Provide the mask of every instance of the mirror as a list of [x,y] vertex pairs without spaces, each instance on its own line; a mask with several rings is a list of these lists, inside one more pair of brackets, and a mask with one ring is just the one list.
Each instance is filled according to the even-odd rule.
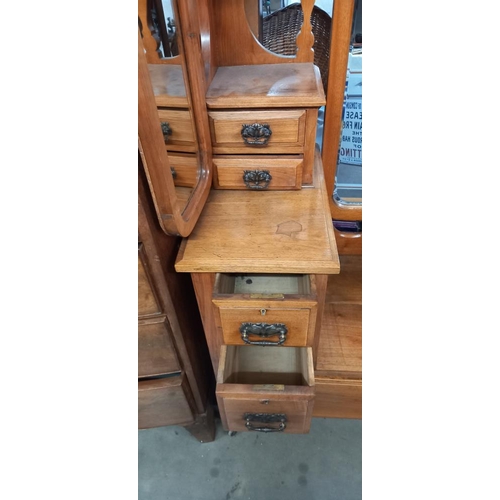
[[146,52],[149,73],[155,99],[158,118],[157,125],[162,134],[169,161],[168,171],[172,177],[176,191],[177,203],[181,212],[185,211],[199,181],[201,168],[198,156],[197,137],[188,91],[188,80],[186,76],[186,63],[182,53],[182,44],[178,27],[175,0],[139,0],[139,26]]
[[[139,151],[161,227],[168,234],[188,236],[193,228],[208,196],[212,178],[210,138],[207,119],[203,121],[203,115],[207,113],[201,86],[197,85],[190,86],[190,81],[199,82],[204,80],[204,67],[190,54],[185,53],[184,49],[197,41],[193,33],[199,33],[200,27],[189,19],[187,2],[172,0],[139,0],[139,32],[138,36],[139,90]],[[183,30],[190,35],[183,38]]]
[[333,196],[338,205],[361,205],[362,201],[362,25],[361,20],[362,0],[357,0],[354,8],[352,32],[346,80],[346,88],[344,101],[341,138],[339,146],[336,174]]

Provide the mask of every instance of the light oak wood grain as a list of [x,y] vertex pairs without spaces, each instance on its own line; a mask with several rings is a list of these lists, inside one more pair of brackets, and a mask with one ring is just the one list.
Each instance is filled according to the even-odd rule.
[[234,156],[214,156],[214,187],[217,189],[234,189],[249,190],[244,181],[243,176],[245,170],[263,170],[268,171],[272,178],[266,190],[287,190],[300,189],[302,182],[302,173],[303,157],[299,156],[286,156],[288,157],[270,155],[254,156],[249,155],[241,156],[236,155]]
[[[267,349],[264,351],[251,347],[222,346],[220,358],[221,362],[218,375],[216,393],[223,425],[227,430],[247,431],[243,417],[244,413],[284,413],[287,419],[285,433],[305,433],[309,432],[314,400],[314,375],[312,367],[312,348]],[[275,427],[277,424],[266,424],[256,422],[252,425]]]
[[345,220],[362,220],[362,206],[339,206],[332,197],[337,168],[338,152],[342,127],[342,112],[345,93],[345,85],[352,28],[352,20],[355,2],[351,0],[335,0],[333,12],[329,67],[329,79],[327,93],[327,104],[325,109],[324,126],[324,137],[329,139],[323,143],[322,157],[325,168],[325,177],[332,219]]
[[314,187],[295,191],[254,192],[213,190],[202,214],[190,237],[181,247],[176,264],[176,270],[180,272],[235,272],[321,274],[339,274],[340,267],[332,225],[322,178],[321,161],[316,163],[317,182]]
[[332,379],[324,378],[317,376],[315,388],[315,402],[313,410],[313,417],[324,418],[337,418],[362,419],[362,384],[360,380],[352,380]]
[[[285,324],[287,330],[286,341],[278,347],[299,346],[305,346],[309,344],[313,337],[316,311],[316,305],[310,309],[277,308],[241,307],[219,308],[220,319],[222,327],[222,331],[225,345],[245,345],[239,329],[244,322],[254,323]],[[253,341],[267,340],[265,341],[278,342],[278,336],[263,339],[255,335],[250,335],[248,340]],[[265,317],[261,314],[262,309],[266,311]]]
[[[263,47],[254,36],[248,23],[245,11],[245,0],[234,0],[228,1],[210,0],[210,10],[217,13],[212,16],[212,27],[211,32],[214,56],[214,62],[216,66],[254,65],[259,64],[287,64],[298,59],[293,56],[280,56],[271,52]],[[298,39],[298,50],[306,53],[305,60],[310,60],[310,47],[311,41],[310,36]],[[308,29],[304,30],[307,36]]]
[[193,150],[196,150],[196,137],[191,115],[189,110],[159,108],[158,111],[159,122],[167,122],[172,132],[165,144],[168,151],[172,148],[173,145],[178,145],[183,147],[182,151],[185,151],[186,146],[193,146]]
[[[273,111],[251,110],[249,111],[211,111],[209,114],[214,152],[216,154],[236,153],[243,154],[264,154],[276,152],[285,153],[302,153],[304,145],[306,110],[279,110]],[[255,123],[268,125],[272,132],[267,144],[263,145],[246,144],[241,134],[243,124],[253,124]]]
[[289,64],[238,66],[219,67],[207,91],[206,100],[209,109],[265,108],[308,107],[320,107],[326,103],[319,69],[311,63],[294,63]]
[[316,369],[318,375],[331,375],[346,376],[357,379],[361,378],[362,362],[361,317],[361,305],[355,304],[326,304],[322,322],[319,343],[318,358]]

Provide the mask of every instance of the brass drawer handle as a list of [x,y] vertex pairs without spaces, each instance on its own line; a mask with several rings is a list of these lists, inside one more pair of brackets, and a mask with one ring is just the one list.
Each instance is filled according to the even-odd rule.
[[[246,343],[251,345],[270,346],[277,346],[283,344],[286,340],[286,336],[288,332],[286,325],[279,323],[274,324],[260,323],[242,323],[239,330],[240,331],[242,340]],[[262,338],[266,338],[277,335],[280,339],[276,342],[259,340],[261,341],[253,341],[248,338],[249,335],[256,335]]]
[[168,142],[169,136],[173,135],[172,134],[172,130],[168,122],[161,122],[161,127],[165,142]]
[[[251,431],[266,432],[280,432],[285,430],[287,418],[285,414],[278,414],[256,413],[245,413],[243,417],[246,422],[245,423],[246,428]],[[252,425],[252,421],[257,421],[263,423],[270,423],[279,422],[279,427],[255,427]]]
[[245,143],[249,145],[254,145],[258,146],[267,144],[272,134],[271,127],[267,124],[263,124],[255,123],[253,124],[243,124],[242,126],[241,135]]
[[244,170],[243,176],[243,180],[245,184],[249,189],[253,189],[260,190],[267,189],[272,177],[268,170]]

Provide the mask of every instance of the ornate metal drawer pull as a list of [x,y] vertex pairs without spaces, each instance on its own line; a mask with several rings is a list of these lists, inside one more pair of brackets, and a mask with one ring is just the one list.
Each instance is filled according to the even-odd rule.
[[161,128],[163,133],[164,139],[167,143],[169,136],[173,135],[172,134],[172,130],[168,122],[161,122]]
[[[276,432],[285,431],[287,418],[285,414],[277,414],[255,413],[246,413],[242,416],[246,422],[245,425],[247,429],[252,431],[267,432]],[[270,423],[279,422],[279,427],[254,427],[251,422],[256,421],[262,423]]]
[[[251,323],[247,322],[241,324],[239,331],[240,331],[242,340],[246,343],[251,345],[270,346],[277,346],[283,344],[286,340],[286,336],[288,331],[285,324],[278,323],[274,324],[260,323]],[[280,339],[276,342],[259,340],[261,341],[253,341],[248,338],[249,335],[256,335],[262,338],[266,338],[277,335]]]
[[263,124],[256,123],[252,124],[243,124],[242,126],[241,135],[245,143],[249,145],[266,145],[268,142],[272,133],[270,126],[267,124]]
[[246,186],[250,189],[262,190],[267,188],[272,178],[271,174],[266,170],[244,170],[243,176],[243,180]]

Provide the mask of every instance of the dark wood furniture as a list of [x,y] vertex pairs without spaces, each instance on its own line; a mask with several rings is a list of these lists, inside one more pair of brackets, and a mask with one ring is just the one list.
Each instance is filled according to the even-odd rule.
[[202,442],[213,441],[215,434],[213,405],[210,399],[210,390],[213,394],[213,378],[209,363],[207,347],[191,283],[188,276],[175,272],[173,267],[181,238],[164,234],[158,223],[141,163],[139,169],[139,203],[138,220],[139,224],[138,279],[139,318],[138,323],[138,419],[139,429],[169,425],[182,425]]

